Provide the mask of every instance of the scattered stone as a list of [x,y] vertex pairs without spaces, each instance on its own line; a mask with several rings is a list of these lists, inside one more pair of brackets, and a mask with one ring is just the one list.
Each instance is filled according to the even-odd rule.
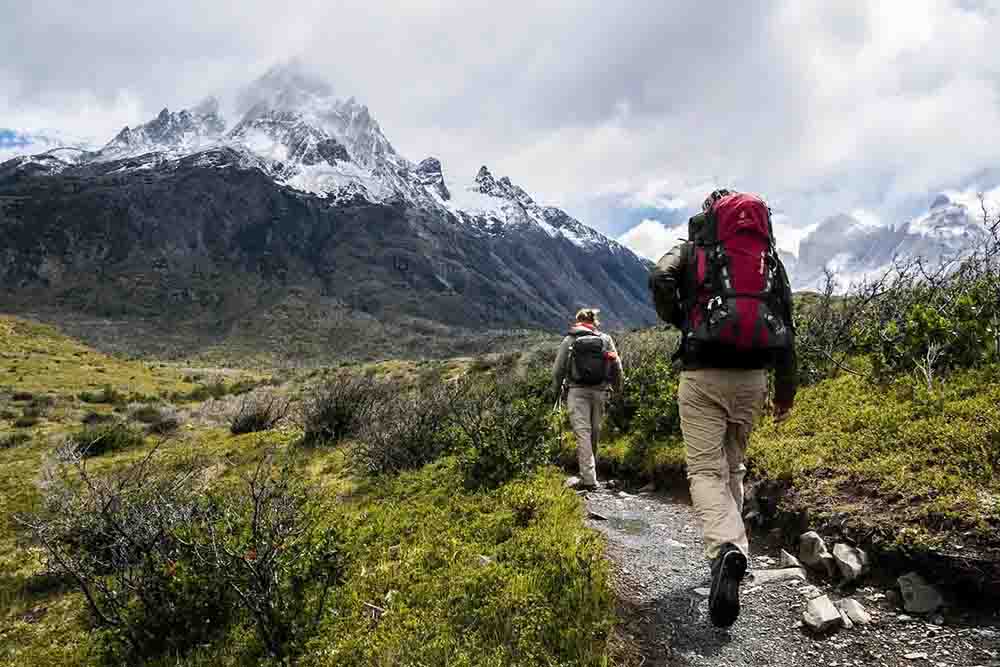
[[848,615],[843,609],[839,609],[843,626],[847,630],[851,630],[854,628],[854,624]]
[[576,476],[571,476],[566,479],[564,483],[564,488],[572,489],[576,489],[580,485],[582,481],[580,477]]
[[809,601],[807,608],[803,613],[803,621],[810,629],[817,633],[822,633],[840,627],[843,622],[840,612],[825,594]]
[[813,599],[821,596],[822,594],[821,590],[817,587],[813,585],[808,585],[799,588],[798,592],[802,595],[808,600],[812,600]]
[[909,616],[905,614],[898,614],[896,617],[897,620],[901,622],[910,622],[914,620],[913,617]]
[[942,606],[943,600],[939,592],[917,573],[912,572],[898,578],[898,582],[903,599],[903,604],[905,611],[913,613],[932,613]]
[[624,498],[631,498],[634,496],[624,491],[619,491],[617,496]]
[[798,579],[802,581],[807,581],[807,576],[805,570],[801,568],[783,568],[785,569],[765,570],[756,570],[752,572],[754,584],[765,584],[793,579]]
[[687,548],[687,545],[685,544],[670,538],[666,538],[665,543],[666,546],[672,548]]
[[833,553],[833,557],[844,579],[849,582],[853,581],[860,577],[866,568],[867,558],[866,554],[860,549],[855,548],[843,543],[839,543],[834,546]]
[[904,658],[908,660],[928,660],[928,654],[924,652],[912,652],[904,655]]
[[831,577],[834,573],[836,566],[833,556],[829,552],[822,538],[813,530],[800,536],[799,558],[803,564],[813,569],[824,572]]
[[706,587],[701,587],[693,589],[696,594],[702,597],[706,598],[710,596],[710,588]]
[[788,568],[790,567],[801,568],[802,564],[800,560],[782,548],[780,555],[779,563],[782,568]]
[[592,510],[588,511],[588,518],[593,519],[591,520],[606,521],[607,517],[603,515]]
[[864,626],[869,625],[873,619],[861,603],[851,598],[846,598],[837,602],[838,607],[853,623]]
[[656,491],[656,486],[655,482],[650,482],[644,486],[638,491],[641,493],[652,493]]

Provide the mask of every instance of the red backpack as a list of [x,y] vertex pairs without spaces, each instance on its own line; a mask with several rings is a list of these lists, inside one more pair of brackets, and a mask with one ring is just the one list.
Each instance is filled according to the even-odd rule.
[[793,345],[791,323],[786,321],[790,304],[784,304],[787,278],[775,247],[768,206],[760,198],[750,194],[736,193],[721,197],[705,212],[703,224],[692,230],[693,254],[689,266],[686,338],[698,344],[714,344],[749,351],[779,350]]

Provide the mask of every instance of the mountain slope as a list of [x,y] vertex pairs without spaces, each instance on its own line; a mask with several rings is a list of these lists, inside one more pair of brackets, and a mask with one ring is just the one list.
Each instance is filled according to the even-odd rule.
[[864,223],[849,215],[843,214],[825,219],[801,241],[798,254],[790,268],[794,285],[798,288],[815,288],[823,281],[824,269],[832,270],[843,287],[890,269],[894,261],[921,258],[931,265],[955,260],[975,249],[986,239],[987,230],[964,203],[954,202],[943,194],[936,198],[927,212],[898,226],[882,226]]
[[148,323],[160,323],[153,330],[184,331],[195,350],[236,337],[256,338],[286,355],[290,338],[308,338],[332,346],[328,354],[369,355],[399,342],[501,329],[561,329],[574,309],[584,304],[600,306],[611,326],[642,325],[655,320],[646,292],[646,264],[630,251],[554,208],[538,205],[523,189],[483,168],[469,188],[446,188],[440,162],[431,157],[415,165],[397,154],[365,107],[352,100],[338,101],[313,81],[306,87],[295,72],[276,71],[250,87],[244,97],[253,106],[228,130],[212,103],[189,111],[164,111],[144,126],[123,129],[108,145],[74,164],[49,155],[20,158],[0,164],[0,309],[84,313],[144,324],[138,345],[150,344]]

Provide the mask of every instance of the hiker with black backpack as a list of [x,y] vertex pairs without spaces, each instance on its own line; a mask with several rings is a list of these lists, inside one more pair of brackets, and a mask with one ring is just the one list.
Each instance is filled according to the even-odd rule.
[[768,392],[767,369],[775,369],[774,419],[786,419],[795,398],[797,377],[791,291],[787,275],[776,249],[768,206],[758,196],[717,189],[703,203],[702,212],[689,220],[688,241],[679,244],[662,257],[648,279],[659,318],[679,328],[683,337],[674,358],[681,366],[678,400],[692,501],[702,521],[706,555],[711,562],[710,617],[715,626],[728,627],[736,621],[740,611],[739,587],[748,567],[748,539],[742,518],[745,452],[754,423],[763,410]]
[[553,369],[554,394],[561,397],[565,383],[567,388],[566,403],[572,428],[577,441],[577,454],[582,488],[592,490],[600,487],[596,472],[596,456],[607,395],[610,388],[620,390],[623,379],[622,366],[612,337],[598,330],[598,309],[585,308],[578,311],[575,322],[561,343]]

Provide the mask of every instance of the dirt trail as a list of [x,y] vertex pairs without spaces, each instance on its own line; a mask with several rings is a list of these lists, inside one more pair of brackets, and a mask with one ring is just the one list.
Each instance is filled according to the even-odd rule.
[[[694,589],[710,586],[697,517],[687,502],[658,495],[602,491],[586,495],[591,525],[606,536],[616,589],[622,604],[623,631],[639,650],[635,663],[644,667],[669,666],[813,666],[911,666],[1000,667],[1000,617],[955,612],[931,619],[906,614],[889,603],[886,590],[867,586],[848,593],[820,581],[810,581],[834,600],[850,596],[862,603],[873,618],[873,623],[818,638],[799,626],[807,600],[800,590],[806,584],[798,579],[759,584],[748,578],[743,587],[743,614],[730,631],[716,629],[709,623],[707,599]],[[777,568],[778,553],[758,543],[751,547],[752,570]]]

